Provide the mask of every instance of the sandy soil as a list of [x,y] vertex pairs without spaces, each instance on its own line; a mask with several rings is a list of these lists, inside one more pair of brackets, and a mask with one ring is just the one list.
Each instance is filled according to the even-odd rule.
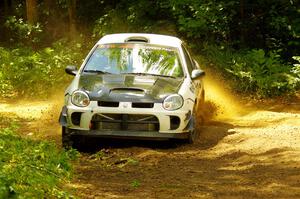
[[[254,102],[250,100],[241,100],[231,95],[216,82],[208,77],[207,91],[206,118],[204,125],[200,129],[201,135],[197,143],[191,145],[178,142],[167,142],[116,140],[89,140],[89,147],[87,151],[81,153],[81,157],[75,163],[75,173],[74,180],[67,185],[79,198],[217,198],[300,198],[300,98],[296,98],[293,102],[283,103],[277,101],[268,103]],[[60,147],[60,128],[57,122],[62,99],[40,102],[0,103],[0,126],[4,126],[13,119],[19,121],[21,126],[20,131],[22,135],[38,139],[45,139],[54,140]]]

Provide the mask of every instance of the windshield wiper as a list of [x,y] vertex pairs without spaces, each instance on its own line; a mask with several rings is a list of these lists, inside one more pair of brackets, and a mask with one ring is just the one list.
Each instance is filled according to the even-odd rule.
[[173,76],[171,76],[158,74],[144,73],[120,73],[122,74],[126,74],[139,75],[148,76],[146,75],[155,76],[164,77],[173,78],[177,78]]
[[93,73],[104,74],[112,74],[110,73],[105,71],[97,70],[84,70],[83,72]]

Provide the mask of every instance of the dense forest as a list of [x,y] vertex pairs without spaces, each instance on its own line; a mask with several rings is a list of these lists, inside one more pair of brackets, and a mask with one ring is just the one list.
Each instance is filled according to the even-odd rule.
[[56,85],[64,82],[67,77],[60,75],[67,64],[75,64],[79,66],[89,48],[102,36],[109,33],[128,32],[146,32],[176,35],[184,39],[196,55],[201,55],[200,61],[204,68],[209,65],[216,68],[232,81],[232,85],[237,92],[250,93],[262,97],[292,93],[299,88],[300,80],[299,56],[300,52],[300,9],[298,0],[233,0],[229,1],[219,0],[160,0],[156,1],[138,0],[115,0],[111,1],[101,0],[88,1],[70,0],[5,0],[0,2],[0,40],[1,44],[0,53],[1,60],[0,79],[0,91],[3,97],[14,97],[25,93],[30,96],[33,92],[42,94],[46,90],[53,89]]

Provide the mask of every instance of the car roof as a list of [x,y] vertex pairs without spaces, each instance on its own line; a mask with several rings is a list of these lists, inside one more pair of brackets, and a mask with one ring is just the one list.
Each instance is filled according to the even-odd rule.
[[132,42],[142,43],[146,43],[150,44],[167,46],[179,48],[181,46],[182,42],[179,38],[172,36],[162,35],[156,34],[136,33],[122,33],[118,34],[112,34],[106,35],[100,39],[97,43],[98,45],[100,44],[119,43],[125,43],[129,42],[134,43]]

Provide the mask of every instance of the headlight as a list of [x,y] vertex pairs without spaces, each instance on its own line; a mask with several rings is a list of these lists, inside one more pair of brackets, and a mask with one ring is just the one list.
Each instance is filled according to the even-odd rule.
[[177,94],[172,94],[174,95],[171,95],[165,98],[164,102],[163,103],[163,107],[167,110],[171,111],[176,110],[182,107],[183,105],[183,100],[182,96],[181,96]]
[[83,91],[78,90],[73,92],[71,100],[74,105],[81,107],[85,107],[89,105],[90,101],[89,97],[87,93]]

